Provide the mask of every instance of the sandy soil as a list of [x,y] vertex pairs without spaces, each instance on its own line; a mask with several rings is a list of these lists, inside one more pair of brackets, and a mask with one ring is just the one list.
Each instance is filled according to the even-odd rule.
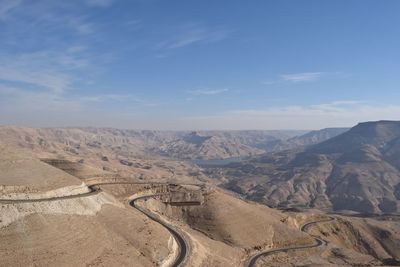
[[133,209],[118,208],[110,205],[105,205],[97,215],[93,216],[61,215],[51,215],[35,214],[17,221],[0,231],[0,266],[158,266],[170,253],[168,246],[170,235],[163,227],[149,220]]
[[75,177],[47,164],[42,162],[38,159],[30,156],[23,151],[7,146],[0,145],[0,185],[4,187],[7,186],[20,187],[25,189],[25,191],[32,192],[44,192],[68,186],[79,186],[83,182]]

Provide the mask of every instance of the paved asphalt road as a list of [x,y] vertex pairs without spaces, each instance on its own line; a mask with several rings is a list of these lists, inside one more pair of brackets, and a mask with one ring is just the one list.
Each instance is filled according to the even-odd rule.
[[101,189],[95,185],[91,185],[93,186],[89,186],[90,191],[86,193],[77,194],[73,195],[63,196],[47,198],[31,199],[0,199],[0,203],[5,204],[23,203],[42,202],[54,201],[66,199],[80,198],[98,194],[99,193],[101,192]]
[[[261,257],[267,256],[275,253],[282,252],[287,252],[291,250],[305,249],[317,247],[324,245],[326,245],[326,241],[323,240],[317,237],[313,236],[315,240],[316,241],[312,244],[300,246],[296,246],[281,248],[273,249],[261,252],[254,255],[249,259],[246,265],[248,267],[252,267],[256,265],[257,260]],[[307,228],[313,224],[314,224],[331,221],[336,219],[333,217],[329,217],[329,219],[327,219],[316,221],[309,222],[305,224],[303,224],[300,228],[301,231],[306,232]]]
[[179,249],[179,253],[171,267],[177,267],[182,265],[182,264],[185,260],[187,253],[187,245],[183,237],[175,230],[169,225],[155,217],[155,216],[148,211],[139,207],[134,202],[140,199],[145,199],[150,198],[155,196],[157,195],[148,195],[150,196],[145,196],[139,197],[130,201],[129,204],[144,214],[152,220],[160,224],[168,230],[172,235],[176,241],[178,245]]
[[[155,216],[148,211],[139,207],[135,205],[135,201],[142,199],[151,198],[157,195],[148,195],[146,196],[142,196],[132,200],[129,203],[132,207],[138,210],[144,214],[152,220],[160,224],[168,230],[172,235],[176,241],[178,245],[179,249],[179,253],[171,267],[177,267],[181,266],[184,262],[186,258],[187,254],[187,246],[186,242],[182,236],[175,230],[171,226],[160,220]],[[120,183],[116,182],[111,183],[99,183],[89,186],[90,191],[86,193],[64,196],[47,198],[33,199],[0,199],[0,203],[5,204],[26,203],[39,202],[54,201],[67,199],[80,198],[89,196],[97,194],[101,192],[101,189],[97,186],[104,184],[146,184],[142,183],[122,182]],[[164,184],[162,183],[155,183],[158,184]],[[155,184],[154,182],[149,184]]]

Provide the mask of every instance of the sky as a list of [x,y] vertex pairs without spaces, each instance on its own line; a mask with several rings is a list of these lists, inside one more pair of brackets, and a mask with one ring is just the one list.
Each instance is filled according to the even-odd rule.
[[135,129],[177,130],[302,129],[318,129],[328,127],[349,127],[365,120],[400,120],[400,1],[396,0],[251,0],[74,0],[68,1],[46,0],[0,0],[0,124],[40,127],[90,126]]

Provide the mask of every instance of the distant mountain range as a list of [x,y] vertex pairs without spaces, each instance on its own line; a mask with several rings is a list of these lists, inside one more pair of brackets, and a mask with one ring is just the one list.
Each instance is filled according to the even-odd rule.
[[368,213],[388,213],[400,211],[400,122],[394,121],[363,122],[341,134],[315,145],[299,150],[292,150],[261,155],[245,162],[230,166],[225,169],[225,175],[230,180],[225,186],[246,195],[252,199],[264,202],[272,206],[303,206],[334,210],[350,210]]
[[297,131],[207,131],[189,132],[124,130],[108,128],[29,128],[10,126],[0,126],[0,142],[29,150],[44,158],[68,158],[92,160],[105,170],[111,169],[118,164],[127,169],[135,167],[145,170],[150,166],[137,163],[135,159],[157,158],[182,159],[217,159],[235,157],[246,157],[243,162],[233,163],[218,170],[218,175],[209,170],[210,177],[220,178],[225,187],[245,195],[250,199],[266,203],[271,206],[300,206],[331,210],[350,210],[369,213],[384,213],[399,212],[400,203],[400,122],[390,121],[360,123],[351,129],[341,128],[330,128],[305,133]]
[[11,126],[0,126],[0,143],[10,144],[43,152],[54,153],[61,152],[73,155],[87,155],[87,153],[98,153],[113,154],[126,157],[131,156],[141,157],[148,156],[161,156],[179,159],[220,159],[234,157],[245,157],[318,143],[339,133],[343,129],[328,129],[321,131],[315,131],[302,135],[305,131],[201,131],[197,132],[173,131],[152,131],[126,130],[107,128],[32,128]]
[[306,132],[302,131],[203,131],[199,132],[185,133],[177,138],[161,145],[158,153],[171,157],[177,158],[198,159],[220,159],[232,157],[246,157],[261,154],[267,152],[273,152],[303,147],[319,143],[335,136],[349,129],[346,128],[330,128],[317,131]]
[[399,211],[400,203],[400,122],[392,121],[363,122],[350,129],[344,128],[329,128],[305,133],[300,131],[207,131],[189,132],[124,130],[108,128],[29,128],[10,126],[0,126],[0,143],[7,144],[29,149],[44,157],[64,158],[70,156],[84,158],[96,157],[105,162],[112,157],[114,161],[127,166],[134,165],[133,158],[164,157],[172,159],[221,159],[233,157],[245,157],[243,162],[231,164],[223,169],[223,182],[225,187],[245,195],[251,199],[263,202],[271,206],[304,206],[332,210],[349,210],[374,213]]

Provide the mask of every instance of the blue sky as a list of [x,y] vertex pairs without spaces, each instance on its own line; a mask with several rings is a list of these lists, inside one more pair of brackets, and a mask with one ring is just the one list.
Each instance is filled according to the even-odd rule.
[[386,119],[399,119],[400,111],[400,15],[400,0],[339,0],[331,1],[309,0],[250,1],[222,0],[199,1],[191,0],[92,0],[56,1],[0,0],[0,124],[13,124],[31,126],[106,126],[122,128],[149,129],[312,129],[339,126],[351,126],[360,121]]

